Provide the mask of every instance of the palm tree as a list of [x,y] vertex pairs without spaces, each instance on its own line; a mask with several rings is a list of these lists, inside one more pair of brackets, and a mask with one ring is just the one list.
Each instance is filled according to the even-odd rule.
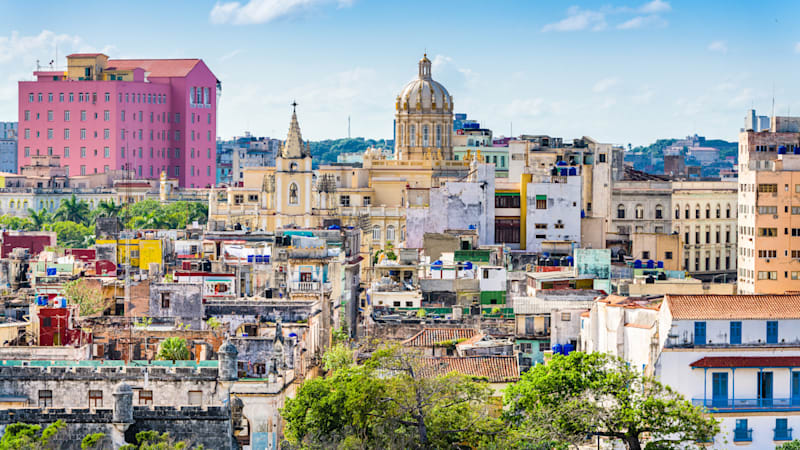
[[185,339],[176,337],[170,337],[161,342],[156,358],[160,360],[189,360],[191,356],[187,346],[187,343]]
[[70,221],[83,224],[88,223],[90,211],[88,203],[82,200],[78,200],[74,193],[71,198],[63,200],[60,205],[55,214],[55,219],[66,221]]
[[122,205],[118,205],[112,200],[102,200],[98,203],[97,212],[97,217],[113,217],[117,216],[122,209]]
[[46,210],[47,209],[42,209],[37,212],[37,211],[31,208],[28,208],[29,216],[30,221],[31,219],[32,227],[35,231],[39,231],[43,230],[45,225],[52,223],[53,219],[53,215]]

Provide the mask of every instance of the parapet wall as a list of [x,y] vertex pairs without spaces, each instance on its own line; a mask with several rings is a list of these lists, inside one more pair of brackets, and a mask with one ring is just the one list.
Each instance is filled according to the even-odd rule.
[[144,378],[146,372],[149,379],[155,381],[215,381],[218,376],[218,367],[160,367],[156,366],[142,367],[119,366],[105,367],[74,367],[52,366],[47,367],[33,366],[0,366],[0,381],[52,380],[67,381],[92,381],[115,382],[140,380]]

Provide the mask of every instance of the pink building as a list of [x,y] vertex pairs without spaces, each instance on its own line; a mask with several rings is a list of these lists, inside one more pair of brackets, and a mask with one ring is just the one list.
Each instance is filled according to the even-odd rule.
[[162,170],[184,187],[203,187],[215,185],[216,163],[215,165],[217,93],[222,89],[220,83],[201,59],[127,60],[113,60],[102,54],[72,54],[67,57],[68,71],[34,71],[35,81],[19,81],[19,129],[18,164],[20,168],[29,163],[34,155],[59,155],[68,175],[87,175],[115,169],[131,169],[141,178],[159,179]]

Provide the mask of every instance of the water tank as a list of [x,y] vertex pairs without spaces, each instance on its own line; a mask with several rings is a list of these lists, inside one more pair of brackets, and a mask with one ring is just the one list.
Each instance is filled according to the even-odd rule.
[[786,146],[782,145],[778,147],[778,154],[786,154],[787,148]]
[[560,344],[555,344],[552,348],[553,354],[562,354],[562,345]]
[[585,218],[585,212],[582,208],[581,213],[581,218]]
[[646,266],[648,269],[652,269],[655,268],[655,262],[652,260],[648,260],[646,264]]
[[560,266],[559,260],[557,259],[553,259],[552,261],[552,265],[555,266]]
[[564,168],[560,169],[560,175],[563,176],[567,176],[568,173],[568,169]]
[[574,167],[570,167],[568,173],[570,176],[574,176],[577,175],[577,169]]
[[571,256],[567,256],[566,259],[569,266],[572,266],[574,261],[573,257]]
[[793,153],[796,154],[800,154],[800,146],[795,146],[793,150]]
[[634,261],[634,267],[635,269],[639,269],[642,268],[642,261],[637,259],[637,260]]
[[570,344],[572,343],[566,343],[568,344],[564,344],[563,350],[563,354],[566,355],[567,355],[575,350],[574,345]]
[[657,268],[662,269],[664,268],[664,262],[662,261],[657,261]]
[[473,268],[472,262],[468,261],[464,263],[464,270],[472,270]]
[[655,280],[655,278],[654,277],[650,275],[645,279],[645,283],[648,284],[654,284]]
[[562,160],[557,162],[557,166],[566,166],[567,164],[566,162]]

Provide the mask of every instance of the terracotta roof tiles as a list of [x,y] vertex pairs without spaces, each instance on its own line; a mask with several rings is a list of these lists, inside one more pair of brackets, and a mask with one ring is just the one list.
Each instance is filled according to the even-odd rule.
[[795,319],[800,318],[800,295],[667,295],[665,299],[668,304],[673,319],[703,319],[707,320],[752,319]]
[[517,356],[473,356],[469,357],[422,357],[419,372],[422,377],[432,377],[455,372],[469,376],[487,378],[489,382],[495,383],[514,382],[519,380],[520,374]]
[[437,343],[448,341],[455,341],[461,339],[466,340],[480,333],[477,330],[465,328],[424,328],[423,330],[407,340],[403,341],[403,345],[414,347],[430,347]]

